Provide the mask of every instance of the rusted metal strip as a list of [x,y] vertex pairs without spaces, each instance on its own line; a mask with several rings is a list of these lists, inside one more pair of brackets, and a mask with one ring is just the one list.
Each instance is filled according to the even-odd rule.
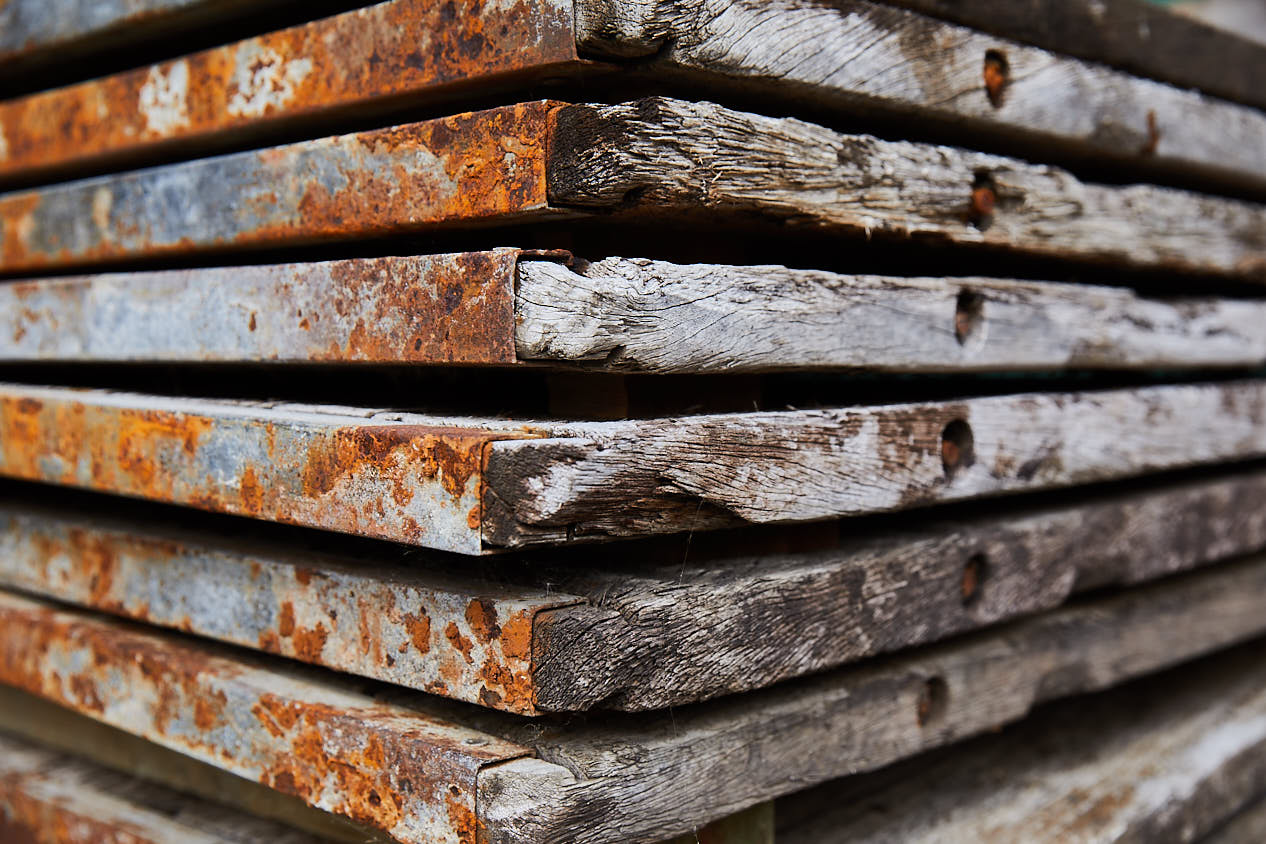
[[322,844],[323,839],[211,803],[11,737],[0,735],[0,839],[11,844],[45,842],[63,844],[175,844]]
[[131,520],[77,517],[9,502],[0,502],[0,583],[26,591],[424,691],[522,714],[537,714],[532,673],[535,620],[540,612],[585,601],[554,588],[521,586],[471,576],[444,560],[415,560],[401,567],[398,548],[359,547],[360,555],[325,553],[315,547],[283,545],[264,536],[227,540],[205,530],[178,530]]
[[347,135],[0,196],[0,268],[7,272],[130,258],[403,233],[458,220],[465,224],[506,223],[549,212],[547,201],[545,163],[549,116],[555,105],[544,100],[363,133]]
[[506,364],[515,363],[514,283],[519,249],[403,258],[385,258],[304,264],[217,268],[65,278],[0,284],[0,359],[33,360],[211,362],[258,361],[281,362],[380,362]]
[[102,392],[15,387],[0,392],[0,471],[7,475],[190,505],[204,509],[396,540],[470,554],[480,552],[480,505],[483,446],[493,439],[524,435],[443,425],[428,425],[337,411],[327,413],[260,404],[169,399]]
[[145,68],[0,104],[0,176],[29,178],[71,163],[78,169],[111,160],[134,159],[173,144],[202,143],[247,129],[256,131],[278,122],[370,105],[452,95],[454,87],[528,82],[577,64],[570,0],[519,0],[515,2],[394,0]]
[[0,681],[88,714],[92,717],[286,793],[298,795],[312,805],[382,829],[408,844],[475,841],[477,773],[483,766],[529,754],[525,747],[417,710],[387,704],[331,684],[317,682],[232,655],[150,634],[129,626],[56,610],[51,605],[0,594]]

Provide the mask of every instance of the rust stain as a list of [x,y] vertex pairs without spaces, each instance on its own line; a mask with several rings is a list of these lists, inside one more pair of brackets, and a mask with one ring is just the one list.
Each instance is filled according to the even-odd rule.
[[1151,156],[1155,154],[1161,138],[1161,132],[1158,126],[1156,114],[1154,110],[1149,110],[1147,114],[1147,141],[1140,150],[1140,154],[1144,156]]
[[450,622],[445,629],[445,636],[454,649],[460,652],[464,660],[468,663],[473,663],[473,659],[471,653],[473,646],[473,642],[468,638],[462,635],[460,630],[455,622]]
[[423,611],[419,610],[418,614],[409,614],[405,616],[405,625],[413,645],[419,654],[428,654],[431,649],[431,622],[429,616]]
[[999,108],[1004,104],[1006,90],[1009,80],[1009,64],[1004,54],[997,50],[987,50],[983,67],[983,77],[985,90],[990,103],[995,108]]
[[475,599],[469,602],[465,613],[465,617],[477,640],[485,644],[501,636],[501,629],[497,622],[497,614],[495,606],[492,602],[484,599]]

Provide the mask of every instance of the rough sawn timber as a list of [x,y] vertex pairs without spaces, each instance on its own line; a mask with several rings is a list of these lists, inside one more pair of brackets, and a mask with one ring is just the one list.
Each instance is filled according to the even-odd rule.
[[322,839],[130,777],[15,738],[0,735],[0,838],[9,842],[59,842],[63,844],[95,844],[102,841],[130,844],[322,844]]
[[1110,686],[1266,632],[1261,596],[1266,588],[1266,560],[1256,557],[1050,613],[997,631],[738,697],[670,712],[544,724],[382,686],[369,698],[336,674],[305,672],[260,658],[19,597],[0,597],[0,681],[384,830],[407,842],[533,842],[583,840],[590,844],[644,844],[682,833],[774,797],[840,776],[871,769],[1023,717],[1036,702]]
[[827,784],[779,802],[779,840],[829,844],[880,842],[1016,841],[1121,844],[1125,842],[1198,841],[1266,788],[1266,667],[1260,642],[1089,698],[1060,702],[997,735],[903,762],[884,771]]
[[[641,60],[653,76],[677,75],[714,88],[754,92],[855,114],[871,112],[913,121],[925,136],[937,125],[972,132],[974,147],[1006,137],[1030,146],[1135,165],[1142,163],[1207,176],[1224,184],[1262,186],[1266,181],[1266,116],[1259,111],[1014,42],[904,10],[862,0],[702,0],[690,4],[668,0],[576,0],[576,31],[582,52],[606,60],[629,58]],[[995,82],[990,79],[990,63],[997,67]]]
[[963,149],[845,134],[795,119],[766,117],[705,103],[651,97],[631,104],[567,107],[556,112],[557,135],[550,151],[549,198],[557,206],[650,213],[744,214],[802,229],[824,229],[985,247],[1053,257],[1266,280],[1266,208],[1256,204],[1148,185],[1112,186],[1084,183],[1063,170]]

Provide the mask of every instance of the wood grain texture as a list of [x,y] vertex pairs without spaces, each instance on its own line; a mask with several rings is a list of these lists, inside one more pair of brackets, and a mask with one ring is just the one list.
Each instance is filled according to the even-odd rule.
[[1255,366],[1266,360],[1266,303],[1256,300],[1208,299],[1150,300],[1123,288],[976,278],[908,278],[838,274],[773,266],[682,265],[636,258],[609,258],[598,262],[521,260],[518,266],[515,342],[519,360],[576,362],[619,371],[675,373],[851,368],[901,372],[951,372],[1036,369]]
[[1147,491],[1084,498],[1075,504],[978,515],[952,521],[909,521],[898,529],[848,538],[834,549],[805,553],[700,556],[644,564],[634,569],[596,563],[592,570],[544,571],[541,576],[559,593],[586,596],[589,602],[538,614],[534,630],[535,702],[539,709],[561,711],[601,707],[634,710],[657,709],[751,689],[1057,607],[1073,594],[1114,584],[1135,584],[1266,547],[1266,472],[1257,471],[1213,480],[1175,484]]
[[[708,104],[652,97],[628,105],[563,107],[556,114],[557,133],[549,162],[549,194],[552,204],[582,208],[617,208],[662,214],[666,211],[746,214],[792,226],[968,245],[1109,264],[1217,274],[1261,282],[1266,279],[1266,207],[1150,185],[1110,186],[1084,183],[1060,169],[962,149],[844,134],[800,120],[759,116]],[[974,193],[978,187],[991,192],[986,202]]]
[[[938,502],[1094,482],[1198,464],[1243,459],[1266,453],[1266,382],[1242,381],[1079,393],[1037,393],[942,402],[819,410],[706,415],[671,419],[532,425],[538,439],[491,442],[485,458],[482,529],[485,544],[504,546],[703,529],[747,523],[795,522],[902,509]],[[950,451],[958,455],[954,466],[945,461]],[[1192,424],[1200,425],[1201,436],[1192,437]]]
[[622,721],[592,719],[563,731],[521,726],[538,758],[512,760],[480,771],[481,815],[491,844],[534,841],[647,842],[819,782],[879,767],[1023,717],[1036,702],[1102,689],[1266,632],[1266,559],[1258,558],[1177,578],[1053,612],[986,635],[979,635],[810,679],[699,706]]
[[[601,58],[639,57],[656,69],[807,102],[856,112],[878,111],[919,122],[921,131],[938,124],[971,130],[987,144],[990,135],[1013,137],[1132,164],[1144,162],[1260,186],[1266,173],[1266,116],[1258,111],[909,12],[863,0],[709,0],[686,4],[664,0],[579,0],[576,17],[578,45]],[[1000,54],[1007,68],[1005,87],[992,96],[984,77],[986,57]]]
[[1060,702],[998,735],[905,762],[874,774],[840,780],[780,801],[779,840],[831,844],[874,842],[1019,841],[1111,844],[1198,841],[1266,788],[1266,665],[1260,643],[1084,700]]
[[1021,42],[1108,65],[1185,88],[1196,88],[1211,95],[1266,109],[1266,92],[1260,83],[1266,72],[1266,48],[1258,43],[1141,0],[1013,0],[1004,4],[983,0],[885,0],[889,3]]

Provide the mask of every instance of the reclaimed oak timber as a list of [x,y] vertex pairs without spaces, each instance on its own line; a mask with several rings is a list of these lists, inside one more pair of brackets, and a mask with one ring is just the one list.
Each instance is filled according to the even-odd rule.
[[402,105],[453,97],[461,91],[499,89],[509,85],[526,86],[577,62],[571,22],[571,5],[565,0],[531,0],[530,4],[457,0],[443,5],[423,0],[393,0],[131,71],[0,103],[0,179],[48,176],[69,165],[79,169],[131,161],[217,138],[223,143],[286,121],[351,113],[352,109]]
[[1266,664],[1260,642],[1083,700],[1059,702],[997,735],[902,762],[886,770],[829,784],[780,800],[779,840],[833,844],[875,842],[1018,841],[1035,842],[1124,842],[1199,841],[1266,788]]
[[596,262],[506,248],[479,252],[274,265],[106,274],[8,282],[0,286],[0,361],[190,363],[393,363],[498,365],[555,363],[630,372],[691,373],[827,369],[860,369],[900,372],[965,372],[1092,368],[1252,367],[1266,362],[1266,301],[1222,298],[1149,299],[1123,288],[979,278],[909,278],[838,274],[773,266],[680,265],[641,259],[611,258]]
[[1171,579],[1027,620],[990,636],[978,636],[722,701],[676,711],[547,725],[387,687],[370,698],[336,675],[297,670],[256,657],[15,596],[0,596],[0,681],[383,830],[403,841],[537,842],[581,839],[594,844],[656,842],[809,785],[878,767],[1021,718],[1039,701],[1108,687],[1265,633],[1266,560],[1257,558]]
[[0,736],[0,839],[11,842],[61,842],[65,844],[92,844],[97,841],[133,844],[273,844],[321,844],[321,839],[150,783],[142,781],[12,737]]
[[[1246,380],[1074,393],[1034,393],[935,402],[801,411],[734,413],[611,422],[570,422],[434,416],[383,410],[176,398],[12,384],[0,385],[0,475],[88,489],[470,554],[501,548],[760,524],[803,522],[905,509],[940,502],[1061,487],[1266,455],[1266,381]],[[1191,437],[1192,419],[1201,419],[1201,437]]]
[[544,101],[0,195],[0,272],[11,274],[105,262],[413,233],[445,227],[517,223],[619,212],[621,219],[744,217],[771,226],[945,243],[1102,264],[1208,274],[1259,282],[1266,278],[1266,206],[1149,185],[1115,186],[1082,183],[1066,171],[954,148],[849,135],[793,119],[762,117],[709,104],[654,98],[617,106],[567,105]]
[[1260,83],[1266,72],[1266,45],[1143,0],[1014,0],[1001,4],[990,0],[883,0],[888,3],[1060,53],[1117,67],[1132,73],[1260,108],[1266,108],[1266,92]]
[[157,525],[138,507],[129,514],[90,514],[81,507],[37,506],[25,499],[0,500],[0,583],[3,587],[328,667],[332,669],[523,715],[605,708],[631,710],[661,709],[752,689],[1058,607],[1073,594],[1110,585],[1139,583],[1266,548],[1266,471],[1260,470],[1083,500],[945,520],[933,515],[916,525],[856,532],[822,550],[792,552],[761,546],[759,537],[725,539],[717,549],[696,536],[686,563],[680,548],[633,547],[578,554],[565,565],[548,555],[518,570],[414,552],[402,564],[398,547],[361,544],[335,553],[324,536],[281,538],[222,524]]

